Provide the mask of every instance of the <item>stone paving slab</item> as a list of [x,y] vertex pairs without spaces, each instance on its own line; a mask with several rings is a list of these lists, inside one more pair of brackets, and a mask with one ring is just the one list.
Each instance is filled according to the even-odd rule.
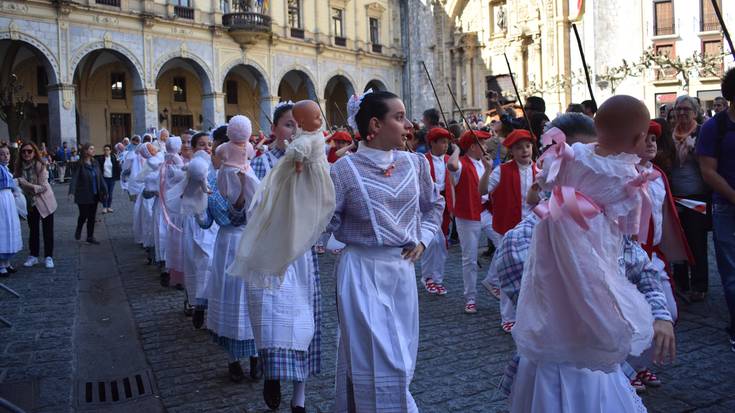
[[[114,204],[116,213],[102,216],[138,331],[138,338],[156,379],[161,401],[169,412],[269,412],[262,400],[262,382],[230,383],[227,376],[227,356],[210,340],[206,330],[195,330],[183,312],[184,292],[159,286],[157,268],[146,264],[143,250],[133,244],[130,226],[132,204],[118,196]],[[507,403],[494,390],[514,347],[511,337],[500,330],[499,304],[479,287],[478,315],[463,314],[461,267],[458,245],[451,248],[445,283],[450,293],[445,297],[429,297],[420,289],[420,338],[417,368],[411,390],[422,412],[501,412],[507,410]],[[56,313],[55,308],[76,308],[74,268],[78,267],[79,249],[71,244],[58,247],[65,263],[52,272],[39,271],[10,279],[16,287],[28,293],[37,281],[45,286],[42,294],[26,296],[19,300],[0,295],[0,314],[27,322],[29,327],[0,330],[0,370],[6,369],[14,380],[40,379],[40,392],[57,396],[57,406],[64,406],[62,395],[69,382],[72,349],[71,345],[55,347],[45,343],[52,339],[67,344],[71,330],[67,317]],[[724,328],[727,317],[719,279],[712,259],[711,290],[706,302],[682,307],[677,328],[678,359],[674,364],[657,370],[664,387],[649,390],[643,399],[650,412],[735,412],[735,353],[730,353]],[[334,257],[327,253],[320,258],[324,310],[322,376],[307,381],[307,409],[312,412],[328,412],[333,407],[336,336]],[[76,209],[62,203],[56,225],[69,231],[76,216]],[[284,383],[281,412],[289,411],[290,385]],[[44,284],[50,273],[55,282]],[[487,270],[487,258],[480,261]],[[64,255],[61,248],[70,248]]]

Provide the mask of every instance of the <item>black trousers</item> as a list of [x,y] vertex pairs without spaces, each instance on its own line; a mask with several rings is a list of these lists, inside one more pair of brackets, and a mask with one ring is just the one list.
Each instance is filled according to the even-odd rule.
[[[709,217],[688,208],[680,207],[678,210],[679,215],[686,239],[692,252],[695,263],[692,267],[686,263],[678,263],[673,265],[674,278],[678,288],[684,291],[692,290],[696,292],[708,292],[708,286],[709,269],[708,262],[708,232],[710,224]],[[695,196],[689,196],[693,199],[705,200],[707,198]]]
[[94,238],[94,229],[96,218],[97,204],[96,202],[92,204],[78,204],[79,214],[77,222],[77,227],[76,229],[77,233],[81,233],[82,226],[86,223],[87,235],[87,239]]
[[30,256],[39,257],[40,247],[40,241],[39,232],[41,225],[43,230],[44,254],[45,257],[53,257],[54,239],[54,225],[53,214],[48,215],[46,218],[42,218],[36,207],[32,206],[29,210],[27,219],[29,228],[29,244]]

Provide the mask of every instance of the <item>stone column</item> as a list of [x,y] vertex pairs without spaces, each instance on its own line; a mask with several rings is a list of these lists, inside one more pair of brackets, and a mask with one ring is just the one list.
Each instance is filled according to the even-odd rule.
[[133,133],[141,135],[151,128],[160,129],[158,103],[157,105],[158,89],[140,89],[133,91]]
[[49,125],[49,138],[48,147],[61,146],[62,142],[67,142],[69,147],[74,147],[78,144],[77,137],[76,111],[75,102],[75,90],[73,84],[68,84],[60,83],[47,86],[48,95]]
[[216,128],[216,127],[225,123],[225,119],[224,102],[225,94],[220,92],[216,92],[209,94],[202,95],[202,115],[203,119],[201,129],[207,131]]

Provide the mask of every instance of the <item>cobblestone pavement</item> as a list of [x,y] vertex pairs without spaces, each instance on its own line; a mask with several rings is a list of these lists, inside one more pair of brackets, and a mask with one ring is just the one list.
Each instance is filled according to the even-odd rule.
[[[210,339],[205,330],[195,330],[183,312],[184,292],[159,286],[157,268],[146,264],[144,252],[133,243],[130,226],[132,205],[119,195],[114,204],[116,213],[102,216],[110,242],[101,244],[112,248],[147,360],[155,376],[161,400],[169,412],[221,411],[228,412],[268,412],[262,400],[262,382],[230,383],[227,376],[227,357]],[[450,293],[444,297],[431,297],[419,290],[421,332],[417,368],[411,390],[422,412],[498,412],[507,410],[506,401],[494,390],[514,347],[511,337],[500,330],[498,303],[481,289],[477,315],[464,315],[463,309],[459,246],[451,248],[445,283]],[[90,253],[92,248],[71,242],[58,242],[56,270],[21,270],[5,282],[24,296],[19,300],[0,292],[0,314],[16,323],[12,328],[0,327],[0,372],[6,372],[4,384],[35,381],[38,389],[37,411],[66,411],[71,405],[73,350],[71,328],[74,318],[79,253]],[[656,370],[664,384],[660,389],[650,389],[643,399],[650,412],[735,412],[735,353],[730,353],[724,328],[727,317],[719,279],[712,261],[711,291],[706,302],[682,307],[677,327],[678,359],[674,364]],[[330,412],[334,396],[333,383],[336,343],[334,256],[326,254],[320,258],[323,298],[323,374],[307,382],[307,410],[314,412]],[[69,238],[77,210],[59,196],[62,205],[57,213],[57,239]],[[281,412],[289,411],[290,385],[285,383]],[[487,258],[482,258],[483,269],[487,269]]]

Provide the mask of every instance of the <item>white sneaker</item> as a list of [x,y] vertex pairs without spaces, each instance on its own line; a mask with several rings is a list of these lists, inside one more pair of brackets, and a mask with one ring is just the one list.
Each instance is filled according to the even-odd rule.
[[45,267],[48,269],[53,269],[54,267],[54,262],[52,258],[53,257],[46,257],[45,260]]
[[39,262],[38,258],[33,256],[29,256],[23,265],[25,266],[23,267],[31,267],[39,263]]

